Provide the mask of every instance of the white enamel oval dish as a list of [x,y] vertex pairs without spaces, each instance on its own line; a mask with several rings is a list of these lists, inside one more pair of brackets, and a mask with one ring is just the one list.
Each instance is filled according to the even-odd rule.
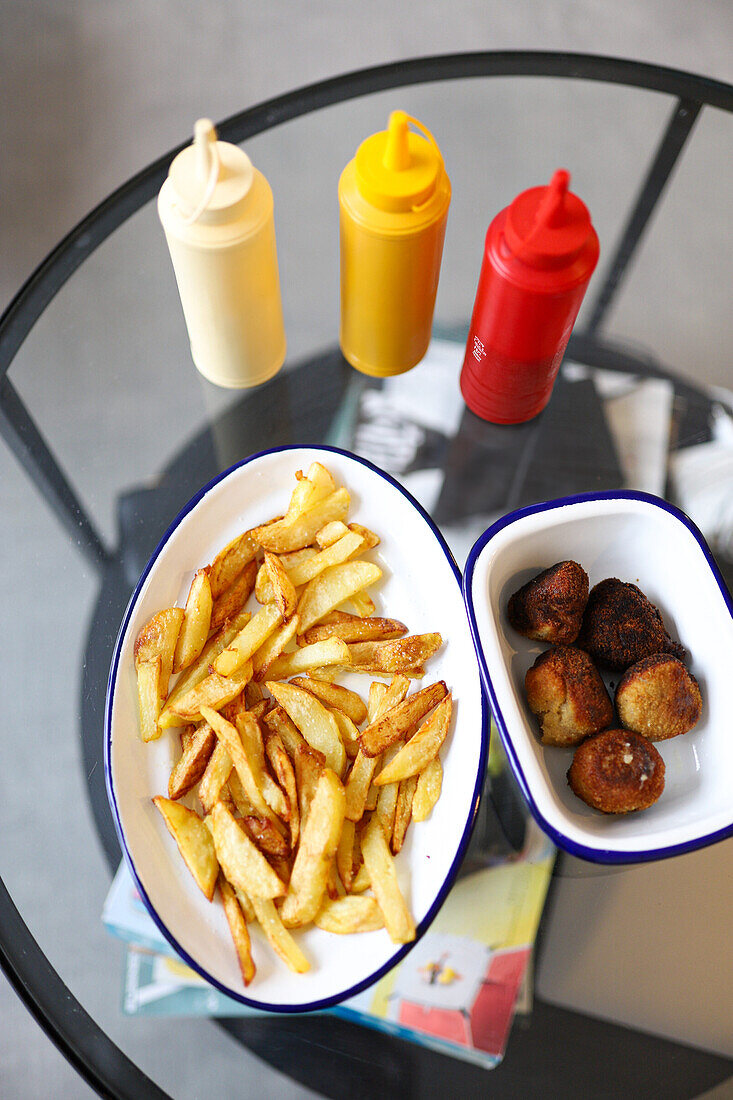
[[[704,539],[689,519],[666,502],[645,494],[626,492],[563,499],[514,512],[489,528],[471,551],[464,577],[465,596],[483,679],[508,757],[537,821],[561,848],[588,860],[611,863],[652,860],[702,847],[733,833],[733,804],[730,793],[733,770],[733,740],[730,729],[730,655],[733,651],[733,611],[727,591]],[[579,562],[589,575],[591,587],[608,576],[637,584],[661,611],[668,630],[690,653],[689,667],[699,681],[703,697],[703,715],[693,731],[655,745],[665,761],[665,789],[658,802],[645,811],[618,816],[602,814],[586,806],[568,787],[566,776],[574,750],[541,746],[536,722],[524,698],[524,675],[545,646],[522,637],[510,627],[505,612],[510,595],[539,571],[567,558]]]
[[[379,613],[403,620],[412,633],[440,631],[445,644],[429,664],[424,684],[443,678],[454,696],[454,722],[441,754],[444,774],[442,796],[427,821],[412,825],[396,862],[399,880],[418,927],[418,938],[426,929],[446,895],[466,849],[477,806],[488,748],[488,718],[456,567],[443,540],[419,505],[392,478],[360,459],[335,449],[283,448],[262,453],[233,468],[203,489],[177,517],[146,567],[124,617],[111,665],[106,710],[106,773],[109,798],[125,856],[147,908],[163,934],[184,959],[222,991],[253,1006],[284,1012],[328,1007],[370,985],[410,950],[393,944],[385,931],[341,937],[313,928],[294,934],[312,965],[309,973],[295,976],[275,955],[258,928],[251,929],[257,976],[245,991],[220,901],[208,902],[195,884],[151,799],[167,792],[168,775],[179,751],[174,731],[145,746],[139,738],[133,644],[140,627],[157,611],[174,605],[183,606],[193,574],[237,534],[286,510],[297,472],[319,459],[352,494],[350,517],[378,532],[382,543],[367,555],[381,566],[384,575],[372,590]],[[370,678],[353,674],[339,680],[366,696]]]

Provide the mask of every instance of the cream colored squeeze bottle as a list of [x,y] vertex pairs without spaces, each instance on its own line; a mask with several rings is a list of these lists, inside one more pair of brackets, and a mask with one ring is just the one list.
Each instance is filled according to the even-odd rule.
[[284,363],[286,348],[275,238],[273,194],[267,180],[238,146],[218,140],[212,121],[203,118],[196,123],[193,143],[176,156],[158,196],[158,212],[168,243],[196,367],[210,381],[221,386],[239,388],[255,386],[272,377]]
[[[369,136],[359,147],[353,160],[345,167],[339,182],[341,278],[341,312],[340,341],[343,355],[356,369],[373,376],[397,375],[410,369],[425,355],[430,338],[451,189],[440,151],[429,130],[402,111],[393,111],[386,130]],[[410,124],[422,133],[409,129]]]

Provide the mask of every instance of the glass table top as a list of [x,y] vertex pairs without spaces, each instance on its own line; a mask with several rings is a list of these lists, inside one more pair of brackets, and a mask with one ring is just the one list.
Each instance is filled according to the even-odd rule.
[[[273,445],[326,443],[352,449],[392,473],[429,510],[462,565],[471,544],[493,519],[524,504],[594,489],[640,488],[675,501],[702,527],[729,586],[733,577],[733,404],[728,293],[731,279],[730,156],[713,177],[695,173],[695,157],[729,143],[733,90],[708,82],[664,85],[663,70],[614,71],[607,66],[583,80],[561,54],[551,67],[492,67],[491,55],[470,55],[447,68],[399,66],[355,83],[295,93],[286,108],[256,111],[230,127],[273,186],[288,349],[285,367],[272,381],[252,391],[224,391],[205,381],[193,367],[169,257],[152,200],[162,167],[123,189],[40,270],[0,324],[0,484],[6,552],[0,583],[4,629],[4,822],[0,874],[5,887],[0,947],[2,963],[37,1018],[89,1082],[114,1094],[195,1096],[236,1094],[248,1072],[267,1095],[481,1094],[622,1095],[697,1096],[730,1076],[733,972],[720,914],[732,901],[733,840],[653,867],[610,869],[559,857],[534,959],[537,989],[530,1013],[517,1018],[501,1065],[492,1072],[334,1018],[134,1019],[121,1012],[123,946],[102,927],[100,912],[120,857],[104,788],[103,712],[111,650],[131,591],[158,539],[186,501],[211,478],[246,456]],[[363,136],[380,127],[396,104],[429,123],[443,150],[454,188],[431,349],[426,361],[400,380],[374,381],[352,371],[338,350],[338,175]],[[546,178],[560,162],[570,167],[600,235],[602,256],[549,407],[536,421],[512,429],[485,424],[464,408],[458,377],[487,223],[515,192]],[[526,814],[509,775],[485,796],[473,854],[521,848]],[[697,929],[684,910],[677,924],[653,908],[676,893],[704,892]],[[650,946],[622,943],[611,924],[648,907]],[[532,121],[537,95],[552,97],[557,125],[540,133]],[[504,192],[493,182],[500,154]],[[675,263],[683,244],[692,262]],[[522,123],[506,131],[506,113]],[[618,962],[602,959],[617,945]]]

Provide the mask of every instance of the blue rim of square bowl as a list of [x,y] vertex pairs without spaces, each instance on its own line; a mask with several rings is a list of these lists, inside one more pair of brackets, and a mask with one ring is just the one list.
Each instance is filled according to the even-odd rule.
[[613,864],[633,864],[666,858],[697,850],[733,835],[733,823],[706,835],[665,847],[628,852],[587,846],[571,839],[551,824],[538,809],[522,768],[501,710],[488,668],[477,625],[472,592],[474,571],[479,557],[488,542],[506,527],[527,516],[585,502],[624,500],[640,501],[666,511],[687,528],[698,544],[717,583],[729,613],[733,619],[733,601],[711,552],[702,534],[690,518],[677,507],[657,496],[637,490],[619,490],[614,492],[593,492],[567,496],[525,507],[506,514],[490,526],[471,548],[464,571],[463,590],[470,628],[479,663],[481,677],[506,754],[524,797],[536,821],[557,846],[576,857],[596,863]]
[[262,450],[235,464],[211,480],[194,495],[170,524],[150,558],[131,596],[118,632],[108,679],[105,707],[104,769],[107,792],[117,835],[126,863],[148,912],[163,936],[186,963],[223,994],[251,1007],[276,1013],[297,1013],[323,1010],[334,1006],[372,986],[407,955],[427,931],[450,891],[468,847],[476,818],[487,764],[490,726],[490,716],[485,692],[480,689],[482,722],[481,741],[476,780],[470,803],[471,808],[456,852],[447,875],[427,913],[417,927],[415,939],[400,948],[372,974],[340,993],[305,1004],[288,1005],[257,1000],[237,992],[217,980],[195,961],[169,930],[158,914],[139,878],[123,832],[111,772],[112,705],[123,641],[140,592],[163,547],[188,513],[197,505],[210,490],[238,469],[266,456],[289,451],[309,451],[335,454],[354,461],[365,467],[397,489],[423,518],[432,531],[454,574],[461,591],[461,573],[441,532],[423,507],[396,479],[369,461],[349,451],[332,446],[303,444],[283,446]]

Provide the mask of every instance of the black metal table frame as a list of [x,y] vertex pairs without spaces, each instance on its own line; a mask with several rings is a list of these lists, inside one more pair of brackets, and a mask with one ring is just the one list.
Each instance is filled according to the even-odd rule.
[[[629,365],[630,357],[600,336],[605,317],[696,121],[706,105],[733,113],[733,86],[674,69],[594,55],[503,50],[425,57],[357,71],[304,87],[265,102],[217,124],[221,139],[236,143],[321,108],[380,91],[430,82],[483,77],[550,77],[617,84],[669,95],[675,102],[621,231],[606,277],[593,302],[586,328],[573,336],[567,353],[575,360],[591,366]],[[8,376],[8,369],[31,329],[60,288],[111,233],[158,193],[172,159],[183,145],[165,154],[117,189],[74,228],[36,269],[0,318],[0,433],[74,542],[99,575],[115,560],[116,550],[106,546]],[[77,1071],[100,1095],[114,1097],[165,1097],[165,1093],[139,1070],[102,1031],[63,984],[28,929],[0,879],[0,965],[30,1012]],[[640,364],[648,374],[659,372],[646,361]]]

